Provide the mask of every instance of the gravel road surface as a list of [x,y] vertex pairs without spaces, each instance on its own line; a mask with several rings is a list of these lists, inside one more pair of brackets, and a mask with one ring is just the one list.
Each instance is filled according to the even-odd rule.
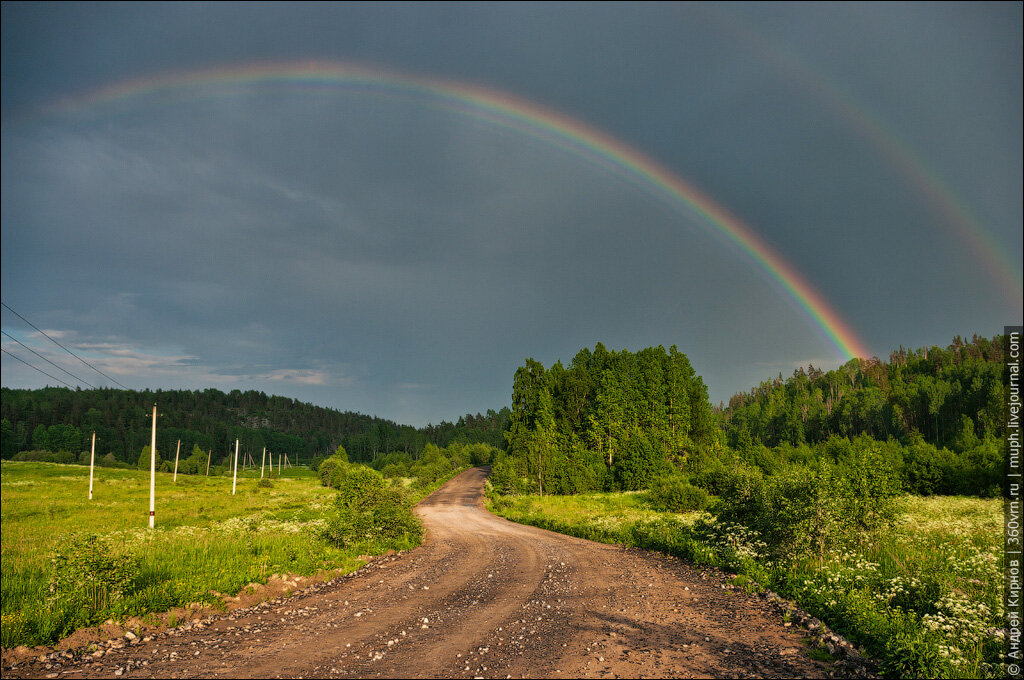
[[216,617],[143,640],[122,641],[94,656],[71,655],[48,666],[35,660],[4,670],[4,677],[166,677],[170,678],[313,677],[500,677],[828,677],[835,667],[808,658],[805,630],[785,624],[777,609],[761,598],[726,587],[727,580],[719,574],[647,552],[591,542],[509,522],[487,512],[482,505],[483,469],[471,469],[456,477],[417,506],[427,531],[423,545],[405,553],[376,559],[356,573],[284,598]]

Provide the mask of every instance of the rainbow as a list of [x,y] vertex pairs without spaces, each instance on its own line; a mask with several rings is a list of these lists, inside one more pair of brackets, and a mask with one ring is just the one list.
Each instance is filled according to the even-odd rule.
[[349,87],[416,99],[513,130],[553,145],[619,176],[658,197],[699,216],[719,236],[750,258],[796,305],[844,359],[871,356],[864,344],[823,297],[789,263],[742,221],[695,187],[651,158],[579,120],[509,94],[477,85],[342,63],[309,62],[292,64],[261,64],[177,73],[126,81],[57,104],[56,110],[78,109],[145,96],[186,96],[198,89],[243,84]]
[[695,8],[704,20],[745,48],[755,53],[759,60],[770,65],[791,82],[812,93],[852,130],[867,142],[924,200],[925,204],[980,263],[979,270],[991,278],[1006,301],[1010,310],[1019,310],[1024,299],[1021,266],[1010,259],[1011,250],[1001,245],[996,237],[940,177],[896,132],[850,93],[779,41],[770,39],[762,32],[716,5],[701,5]]

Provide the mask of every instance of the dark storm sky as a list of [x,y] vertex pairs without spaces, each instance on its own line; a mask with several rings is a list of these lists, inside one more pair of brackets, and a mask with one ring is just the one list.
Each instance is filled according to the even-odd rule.
[[[884,357],[897,346],[947,345],[955,334],[994,334],[1021,320],[1022,184],[1022,16],[1020,3],[992,4],[311,4],[3,4],[2,31],[2,302],[129,387],[257,389],[419,425],[508,404],[513,371],[528,356],[548,364],[600,341],[613,348],[677,344],[703,376],[715,402],[809,361],[830,369],[846,359],[778,285],[695,213],[555,145],[414,96],[391,96],[364,88],[247,83],[188,88],[189,74],[242,65],[310,62],[353,64],[485,87],[575,118],[662,164],[742,220],[805,277],[871,352]],[[3,309],[2,330],[96,386],[110,384]],[[180,86],[171,93],[138,92],[112,101],[89,97],[105,87],[177,73]],[[57,383],[3,354],[3,386],[26,387]],[[73,384],[77,382],[4,336],[2,348]]]

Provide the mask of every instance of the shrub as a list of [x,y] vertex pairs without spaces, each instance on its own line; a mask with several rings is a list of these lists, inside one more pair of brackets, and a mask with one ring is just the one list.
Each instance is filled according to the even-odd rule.
[[945,448],[940,449],[918,437],[907,446],[904,451],[903,482],[909,492],[924,495],[951,492],[952,472],[956,463],[954,454]]
[[382,472],[383,476],[387,478],[396,478],[409,476],[409,466],[396,463],[389,463],[383,467]]
[[394,541],[407,537],[417,542],[422,535],[422,527],[412,511],[412,501],[401,489],[389,485],[381,474],[366,466],[345,464],[334,469],[331,486],[337,485],[338,493],[334,500],[335,512],[328,518],[326,527],[321,531],[321,537],[338,548],[372,541]]
[[902,489],[899,477],[884,449],[885,445],[866,438],[859,438],[854,442],[857,448],[849,466],[843,470],[845,479],[842,511],[860,538],[860,534],[876,534],[880,528],[893,525],[900,512],[899,497]]
[[[147,471],[151,469],[152,462],[151,449],[147,444],[142,450],[139,457],[137,465],[138,469]],[[155,457],[155,462],[158,470],[162,461],[159,450],[157,450]]]
[[476,443],[468,447],[471,459],[471,465],[475,466],[488,465],[497,451],[497,449],[492,446],[482,443]]
[[706,509],[710,497],[704,489],[690,485],[686,479],[682,477],[662,478],[654,482],[647,494],[648,502],[654,510],[678,513]]
[[824,555],[827,550],[841,544],[861,541],[865,534],[873,534],[883,527],[892,525],[899,516],[899,481],[891,467],[872,449],[864,449],[852,456],[853,465],[841,468],[825,460],[810,467],[793,467],[766,479],[757,468],[736,468],[724,481],[722,490],[713,510],[719,521],[744,525],[762,535],[772,555],[789,558],[807,554]]
[[630,433],[630,438],[624,449],[614,461],[614,476],[616,485],[623,490],[637,490],[646,488],[653,479],[662,472],[664,464],[664,457],[656,449],[642,431],[635,430]]
[[517,468],[515,459],[504,452],[500,452],[495,456],[489,478],[489,482],[497,493],[509,495],[522,493],[520,474]]
[[47,450],[34,450],[20,452],[11,459],[17,461],[42,462],[49,462],[67,464],[76,464],[78,461],[75,455],[67,451],[52,452]]
[[347,457],[337,456],[331,456],[320,463],[317,470],[318,476],[320,477],[322,485],[337,488],[337,486],[334,482],[339,470],[343,470],[348,466]]
[[697,474],[692,477],[692,484],[703,489],[713,496],[721,495],[725,489],[731,476],[730,470],[719,461],[715,459],[706,467],[700,470]]
[[[58,619],[81,619],[84,624],[92,623],[106,613],[113,612],[132,589],[134,576],[139,570],[139,560],[135,555],[117,548],[108,538],[93,533],[76,533],[60,544],[51,556],[52,572],[48,588],[49,592],[48,601],[51,610],[62,614]],[[77,621],[69,625],[74,628]]]
[[366,509],[372,506],[377,496],[388,484],[381,474],[366,466],[349,464],[342,467],[337,467],[332,477],[332,485],[339,490],[335,503],[339,508],[343,507],[358,510]]

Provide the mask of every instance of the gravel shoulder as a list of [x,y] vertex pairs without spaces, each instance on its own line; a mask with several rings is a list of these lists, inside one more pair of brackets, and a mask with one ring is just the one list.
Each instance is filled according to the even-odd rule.
[[189,624],[143,640],[121,641],[87,656],[72,654],[58,660],[24,662],[4,669],[3,677],[164,677],[168,678],[315,677],[597,677],[829,677],[837,668],[808,657],[807,631],[784,623],[777,607],[762,598],[729,588],[723,575],[644,551],[600,544],[510,522],[484,511],[481,498],[485,472],[477,467],[456,477],[416,507],[427,529],[424,544],[406,553],[377,558],[357,572],[289,596]]

